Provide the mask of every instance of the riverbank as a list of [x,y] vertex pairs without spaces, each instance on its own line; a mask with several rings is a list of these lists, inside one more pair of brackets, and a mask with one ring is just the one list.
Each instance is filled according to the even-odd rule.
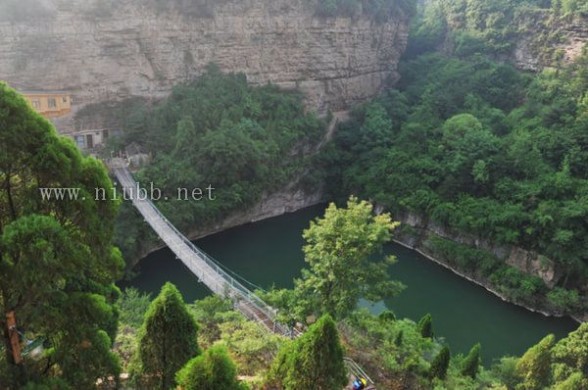
[[[185,234],[188,239],[192,241],[204,238],[238,226],[253,223],[299,211],[325,202],[324,195],[324,191],[321,189],[309,194],[300,189],[296,189],[296,185],[292,184],[281,190],[265,196],[258,202],[245,210],[236,212],[225,218],[213,224],[191,230]],[[157,244],[151,245],[140,252],[138,256],[131,261],[132,268],[142,259],[159,250],[167,246],[161,241]]]
[[541,314],[546,317],[551,317],[562,318],[567,317],[571,318],[578,323],[588,322],[588,312],[582,317],[574,315],[564,315],[556,313],[552,313],[541,309],[532,307],[521,302],[512,299],[496,290],[489,281],[483,281],[465,273],[438,259],[431,253],[427,252],[425,248],[418,246],[413,246],[408,243],[398,239],[393,239],[394,242],[406,248],[414,251],[431,261],[445,268],[464,279],[481,287],[502,300],[502,301],[522,307],[528,311]]
[[[298,211],[325,202],[322,190],[309,195],[293,186],[266,196],[256,204],[246,210],[237,212],[214,224],[190,231],[186,236],[192,241],[213,235],[232,228],[269,219]],[[481,278],[463,271],[442,260],[439,256],[424,245],[422,237],[418,238],[413,237],[409,238],[405,237],[396,237],[395,242],[420,254],[424,257],[449,270],[462,278],[482,287],[505,302],[522,307],[531,312],[539,313],[547,317],[569,317],[580,323],[588,321],[588,312],[581,315],[571,315],[554,312],[540,307],[535,307],[508,296],[501,292],[486,278]],[[156,251],[162,249],[166,245],[160,244],[152,246],[134,261],[134,266],[143,258]],[[404,224],[413,227],[415,226],[407,223],[407,218],[401,218]]]

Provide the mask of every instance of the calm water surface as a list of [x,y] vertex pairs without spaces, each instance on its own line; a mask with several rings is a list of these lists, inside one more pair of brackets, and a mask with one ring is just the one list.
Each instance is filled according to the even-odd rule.
[[[427,312],[433,315],[435,333],[448,341],[453,353],[466,353],[473,344],[481,341],[484,360],[487,364],[494,358],[509,354],[519,355],[550,332],[560,338],[576,328],[577,324],[569,319],[548,318],[504,302],[485,290],[459,277],[415,252],[397,245],[390,245],[386,250],[398,257],[398,263],[392,267],[391,276],[408,286],[400,296],[385,303],[391,309],[400,317],[407,317],[416,321]],[[301,235],[311,220],[323,214],[324,207],[314,207],[305,210],[264,221],[239,227],[198,240],[196,244],[228,268],[256,285],[267,288],[274,284],[279,287],[293,287],[293,277],[300,277],[300,269],[305,265],[301,249],[303,242]],[[137,268],[138,276],[129,283],[133,286],[155,295],[167,280],[177,285],[188,303],[211,293],[183,265],[168,249],[162,249],[146,257]],[[375,312],[385,307],[383,302],[371,307]]]

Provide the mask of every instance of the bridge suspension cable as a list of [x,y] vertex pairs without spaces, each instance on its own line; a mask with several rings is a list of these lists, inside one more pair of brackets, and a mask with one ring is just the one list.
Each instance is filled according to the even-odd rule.
[[267,304],[248,288],[227,272],[223,266],[196,246],[181,233],[157,208],[149,199],[144,199],[134,195],[132,189],[136,189],[137,184],[128,169],[123,166],[113,166],[113,171],[121,186],[145,220],[185,266],[205,284],[211,291],[232,301],[236,309],[242,312],[245,316],[262,324],[271,331],[281,334],[289,334],[291,330],[286,326],[276,321],[277,310]]

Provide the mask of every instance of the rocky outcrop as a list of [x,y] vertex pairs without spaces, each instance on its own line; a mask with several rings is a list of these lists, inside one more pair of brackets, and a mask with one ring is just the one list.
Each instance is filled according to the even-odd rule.
[[72,93],[75,111],[90,103],[108,102],[134,96],[157,98],[168,94],[173,85],[189,80],[200,74],[209,63],[216,63],[224,71],[245,73],[251,84],[274,83],[286,89],[298,89],[305,93],[307,106],[316,111],[339,110],[374,96],[386,83],[397,79],[396,66],[407,40],[407,18],[401,15],[383,23],[377,23],[365,16],[332,18],[315,17],[315,2],[306,0],[197,0],[191,1],[167,0],[28,0],[44,5],[28,17],[0,17],[0,78],[23,90],[62,90]]
[[503,262],[527,274],[540,277],[549,288],[553,288],[561,276],[557,270],[553,261],[535,252],[526,250],[522,248],[514,246],[498,245],[489,240],[481,239],[475,236],[462,233],[453,230],[445,226],[440,225],[415,214],[409,213],[400,216],[400,222],[416,229],[416,234],[408,235],[401,240],[406,244],[414,248],[418,248],[432,237],[441,237],[455,242],[461,244],[487,251]]
[[[540,313],[546,316],[561,316],[568,315],[578,322],[588,322],[588,311],[578,311],[571,314],[566,314],[549,303],[545,297],[538,297],[532,301],[524,300],[505,292],[490,279],[474,271],[461,269],[448,258],[437,250],[431,243],[434,239],[440,237],[458,243],[484,250],[492,254],[509,265],[527,274],[536,276],[541,278],[549,288],[553,288],[561,276],[552,261],[534,252],[511,246],[501,246],[494,244],[488,240],[482,240],[471,235],[460,233],[438,225],[418,215],[410,213],[394,215],[404,226],[395,236],[395,242],[413,250],[471,282],[481,286],[503,300],[523,307],[531,311]],[[380,212],[385,211],[381,207]]]
[[551,10],[539,10],[541,11],[528,12],[520,16],[518,37],[513,52],[513,61],[516,67],[523,70],[537,71],[547,67],[556,67],[562,64],[568,64],[574,62],[582,53],[588,42],[588,17],[573,14],[563,17],[556,15]]
[[244,210],[233,213],[228,217],[217,223],[193,230],[187,236],[192,240],[216,233],[234,227],[249,223],[255,222],[293,212],[318,204],[324,201],[323,191],[319,191],[309,194],[300,189],[290,188],[265,196],[256,204]]

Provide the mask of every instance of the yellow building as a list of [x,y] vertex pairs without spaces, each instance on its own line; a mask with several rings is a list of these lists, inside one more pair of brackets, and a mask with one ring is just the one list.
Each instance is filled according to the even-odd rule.
[[71,112],[71,98],[69,94],[65,92],[23,92],[24,97],[28,100],[33,108],[42,115],[47,118],[55,118],[67,115]]

